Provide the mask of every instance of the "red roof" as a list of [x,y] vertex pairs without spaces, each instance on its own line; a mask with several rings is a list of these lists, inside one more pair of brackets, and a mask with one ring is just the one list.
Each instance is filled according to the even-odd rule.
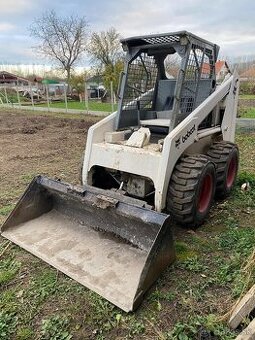
[[221,70],[224,65],[227,65],[225,66],[229,69],[227,62],[223,60],[218,60],[215,64],[215,71],[217,75]]
[[204,74],[210,74],[210,64],[208,63],[204,63],[203,62],[202,67],[201,73]]

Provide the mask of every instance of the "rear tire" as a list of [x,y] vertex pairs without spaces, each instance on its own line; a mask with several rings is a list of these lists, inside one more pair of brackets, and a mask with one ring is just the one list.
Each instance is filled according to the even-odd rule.
[[216,189],[215,196],[218,198],[223,199],[229,196],[230,193],[234,186],[237,174],[239,162],[239,153],[237,145],[230,142],[223,141],[219,142],[213,143],[207,153],[208,157],[215,163],[216,169]]
[[170,180],[167,197],[167,211],[171,214],[175,221],[187,227],[196,227],[203,223],[207,216],[211,207],[215,193],[216,177],[215,165],[205,155],[193,155],[195,156],[181,157],[174,169]]

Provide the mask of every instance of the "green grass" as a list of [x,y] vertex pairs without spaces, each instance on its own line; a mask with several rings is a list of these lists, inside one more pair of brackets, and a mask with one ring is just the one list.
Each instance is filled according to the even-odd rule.
[[[89,101],[88,106],[89,111],[93,111],[112,112],[112,108],[111,103],[105,103],[94,101]],[[68,103],[68,109],[86,110],[85,102],[71,101],[69,102]],[[58,102],[56,103],[50,103],[50,108],[58,108],[65,109],[66,107],[64,102]],[[45,107],[48,105],[46,104],[39,104],[36,106]],[[118,109],[117,108],[117,104],[114,105],[114,110]]]
[[6,205],[0,208],[0,215],[5,216],[7,216],[13,209],[15,205],[13,204],[9,204],[7,205]]
[[240,94],[239,97],[239,99],[255,99],[255,95],[251,94],[248,95],[244,94]]
[[47,319],[42,320],[41,333],[41,339],[50,340],[68,340],[72,338],[68,330],[69,328],[69,322],[67,318],[63,316],[57,315],[53,315],[55,316],[52,316]]
[[215,315],[211,314],[207,316],[191,316],[183,323],[178,323],[174,326],[173,330],[167,333],[166,339],[173,340],[182,340],[203,339],[214,339],[229,340],[237,338],[235,332],[230,331],[224,324],[224,323],[219,321]]
[[255,118],[255,107],[246,107],[244,108],[240,108],[239,110],[239,114],[241,118]]
[[0,261],[0,287],[7,284],[8,283],[15,277],[21,266],[21,263],[17,261],[10,258],[7,258],[7,259]]

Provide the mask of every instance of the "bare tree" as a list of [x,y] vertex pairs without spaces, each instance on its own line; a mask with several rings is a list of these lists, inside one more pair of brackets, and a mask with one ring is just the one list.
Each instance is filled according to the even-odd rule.
[[90,43],[88,48],[88,52],[90,55],[93,63],[100,65],[102,67],[110,66],[114,67],[115,63],[120,59],[121,59],[123,55],[120,42],[120,34],[116,30],[116,29],[112,27],[108,31],[94,32],[91,37]]
[[100,70],[100,72],[103,77],[105,87],[109,90],[110,88],[110,83],[113,82],[113,87],[116,94],[117,90],[117,86],[119,77],[119,73],[123,70],[123,53],[120,42],[120,34],[112,26],[108,31],[94,32],[91,37],[90,43],[88,49],[88,53],[90,54],[92,62],[98,71]]
[[66,72],[68,85],[69,85],[72,67],[81,59],[86,49],[87,43],[87,38],[88,24],[85,17],[70,16],[64,18],[58,17],[54,10],[53,11],[45,12],[40,18],[34,20],[33,24],[29,27],[31,35],[39,40],[40,44],[36,48],[38,52],[56,62],[64,72]]

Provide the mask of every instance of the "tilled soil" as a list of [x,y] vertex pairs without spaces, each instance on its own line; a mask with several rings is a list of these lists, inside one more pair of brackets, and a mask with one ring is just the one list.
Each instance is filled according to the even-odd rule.
[[34,176],[38,174],[43,174],[53,178],[58,178],[71,183],[78,183],[81,159],[84,150],[88,128],[96,121],[96,117],[88,120],[59,118],[47,116],[36,116],[8,112],[0,112],[0,207],[4,205],[14,203]]

